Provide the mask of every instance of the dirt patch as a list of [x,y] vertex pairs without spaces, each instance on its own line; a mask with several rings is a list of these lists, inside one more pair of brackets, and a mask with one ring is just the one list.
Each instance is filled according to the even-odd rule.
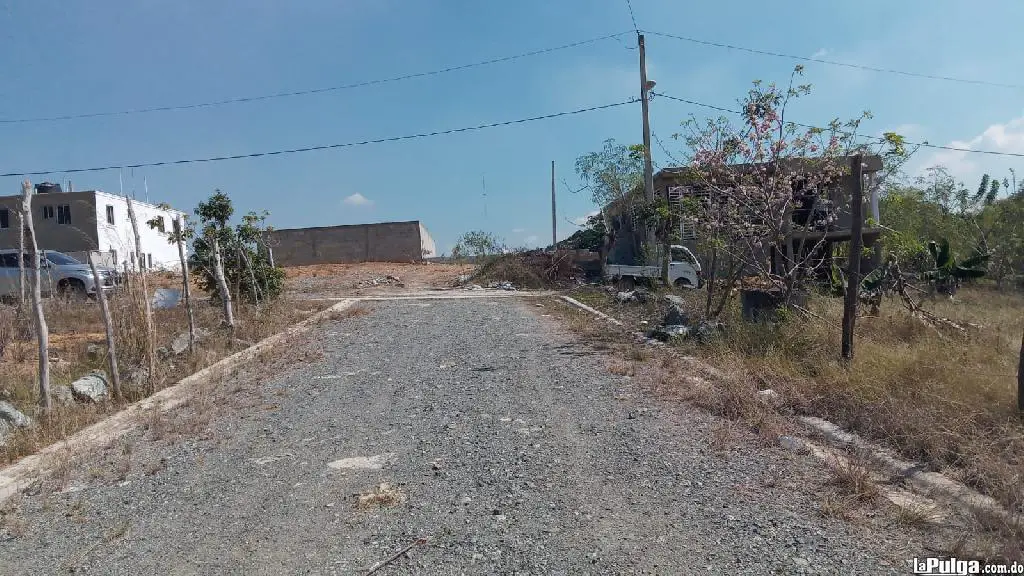
[[286,268],[286,290],[300,294],[322,294],[328,296],[354,295],[363,291],[386,291],[406,289],[447,289],[457,284],[460,276],[472,274],[473,265],[437,263],[390,263],[368,262],[347,264],[324,264]]

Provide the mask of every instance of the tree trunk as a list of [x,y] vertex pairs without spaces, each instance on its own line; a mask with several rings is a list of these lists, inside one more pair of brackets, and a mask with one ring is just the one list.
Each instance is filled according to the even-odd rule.
[[706,280],[706,295],[705,318],[711,318],[711,315],[717,268],[718,251],[717,246],[713,246],[711,250],[711,257],[708,271],[708,276]]
[[147,382],[147,393],[151,394],[154,390],[155,370],[155,356],[154,335],[152,319],[152,313],[148,290],[147,273],[148,269],[144,264],[140,235],[138,225],[131,198],[126,195],[127,209],[134,236],[136,255],[140,271],[140,280],[145,317],[146,341],[146,347],[148,363]]
[[103,289],[103,283],[96,266],[94,254],[90,251],[88,259],[96,289],[96,296],[99,303],[106,334],[108,353],[108,360],[111,378],[111,382],[115,398],[122,399],[122,394],[116,353],[114,333],[108,305],[105,292]]
[[193,353],[196,340],[196,334],[193,310],[191,304],[189,270],[187,260],[185,253],[183,229],[181,218],[179,215],[175,220],[173,225],[178,247],[179,257],[182,269],[183,289],[183,296],[187,314],[189,334],[189,352]]
[[260,302],[260,290],[250,259],[249,259],[245,248],[240,241],[236,241],[236,246],[248,272],[253,286],[253,296],[255,300],[255,304],[258,306]]
[[26,179],[22,185],[22,217],[26,223],[28,228],[32,259],[32,267],[34,280],[32,284],[32,298],[38,343],[39,401],[45,413],[49,413],[52,408],[49,381],[48,329],[43,310],[41,287],[41,263],[31,210],[32,184]]
[[24,264],[25,250],[25,218],[23,214],[19,212],[18,216],[19,232],[19,249],[18,254],[19,276],[19,308],[23,308],[26,301],[26,272]]
[[234,321],[232,309],[232,301],[230,291],[224,273],[223,264],[220,249],[219,239],[214,237],[212,246],[214,259],[214,271],[220,295],[224,308],[224,324],[230,328],[234,328]]

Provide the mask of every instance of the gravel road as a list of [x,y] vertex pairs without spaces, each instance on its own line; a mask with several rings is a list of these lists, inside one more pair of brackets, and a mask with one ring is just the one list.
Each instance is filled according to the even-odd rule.
[[[910,558],[921,549],[906,532],[874,523],[849,524],[819,514],[825,476],[818,462],[739,438],[727,452],[711,447],[716,419],[689,408],[647,398],[624,377],[608,374],[601,357],[577,344],[530,300],[479,300],[374,302],[370,314],[328,322],[288,354],[306,360],[238,375],[216,395],[169,419],[147,422],[140,431],[68,470],[56,494],[45,486],[8,502],[0,537],[0,575],[84,572],[90,574],[362,574],[412,544],[409,554],[380,569],[376,574],[907,574]],[[376,505],[368,495],[376,492],[387,506]]]

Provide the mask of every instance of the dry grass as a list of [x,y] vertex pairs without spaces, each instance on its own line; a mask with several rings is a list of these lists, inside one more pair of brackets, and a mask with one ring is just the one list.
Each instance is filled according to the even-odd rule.
[[897,302],[886,302],[879,317],[858,318],[854,361],[847,367],[839,361],[841,302],[820,297],[811,304],[816,317],[795,319],[781,326],[750,325],[734,320],[723,350],[709,351],[717,363],[756,376],[760,387],[775,387],[797,411],[822,416],[874,439],[892,445],[909,458],[922,461],[996,498],[1010,509],[1024,512],[1024,427],[1016,410],[1016,367],[1024,318],[1024,297],[979,290],[963,290],[956,300],[939,299],[929,307],[938,315],[983,326],[964,335],[950,330],[939,331],[910,316]]
[[[824,417],[884,445],[991,496],[1011,510],[1024,513],[1024,426],[1016,410],[1016,373],[1024,315],[1024,295],[1001,293],[981,288],[967,288],[952,300],[941,298],[924,302],[927,309],[939,316],[981,326],[962,334],[954,330],[932,327],[912,316],[896,301],[885,301],[878,317],[858,317],[854,361],[848,365],[839,361],[842,301],[818,296],[809,302],[810,316],[795,312],[787,323],[772,325],[743,323],[735,301],[725,312],[726,331],[722,339],[708,346],[686,340],[674,348],[637,351],[635,344],[622,338],[617,349],[620,361],[629,363],[638,380],[663,396],[681,398],[727,419],[744,422],[773,442],[790,424],[785,414],[806,414]],[[622,321],[633,331],[658,323],[662,311],[650,304],[617,304],[609,293],[591,289],[572,296]],[[837,480],[837,493],[824,501],[822,510],[844,518],[869,490],[867,480],[850,471]],[[1005,548],[1017,549],[1016,555],[988,556],[1020,559],[1024,553],[1024,532],[994,520],[976,525]],[[569,326],[587,337],[596,332],[607,332],[607,326],[592,317],[588,326],[570,316]],[[702,374],[681,359],[683,355],[697,356],[717,368],[718,374]],[[704,292],[683,292],[689,310],[698,311],[703,303]],[[758,400],[756,392],[770,388],[779,393],[777,406]],[[612,364],[614,371],[623,372],[625,364]]]
[[[235,308],[237,325],[233,332],[220,326],[222,317],[220,307],[201,302],[193,304],[197,327],[207,331],[194,352],[158,360],[155,375],[146,375],[145,327],[140,297],[127,290],[110,297],[109,304],[115,327],[115,341],[124,397],[96,405],[56,406],[48,417],[37,412],[38,394],[36,379],[37,351],[32,324],[26,316],[18,317],[15,307],[0,307],[0,344],[7,338],[4,352],[0,358],[0,393],[25,413],[37,417],[37,426],[15,432],[0,450],[0,466],[61,440],[148,394],[159,390],[295,323],[312,313],[325,307],[327,303],[304,302],[300,307],[282,300],[259,307],[243,304]],[[96,303],[51,299],[44,302],[50,336],[51,386],[66,385],[94,368],[107,371],[106,344],[99,307]],[[155,347],[168,347],[175,337],[187,332],[187,317],[183,305],[173,309],[153,311]],[[182,432],[201,429],[214,411],[213,406],[200,406],[197,398],[195,416],[189,422],[176,424]],[[86,349],[91,345],[99,345],[102,352],[99,357],[90,360]],[[160,432],[158,422],[150,425],[158,435],[176,433],[170,429]]]

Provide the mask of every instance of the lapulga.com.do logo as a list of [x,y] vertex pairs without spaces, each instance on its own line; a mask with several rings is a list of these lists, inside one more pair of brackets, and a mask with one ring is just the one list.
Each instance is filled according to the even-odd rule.
[[920,559],[914,558],[914,574],[936,576],[966,576],[980,574],[1024,574],[1024,564],[1015,563],[1008,565],[984,565],[980,562],[975,560],[961,560],[954,558],[947,559],[931,558]]

